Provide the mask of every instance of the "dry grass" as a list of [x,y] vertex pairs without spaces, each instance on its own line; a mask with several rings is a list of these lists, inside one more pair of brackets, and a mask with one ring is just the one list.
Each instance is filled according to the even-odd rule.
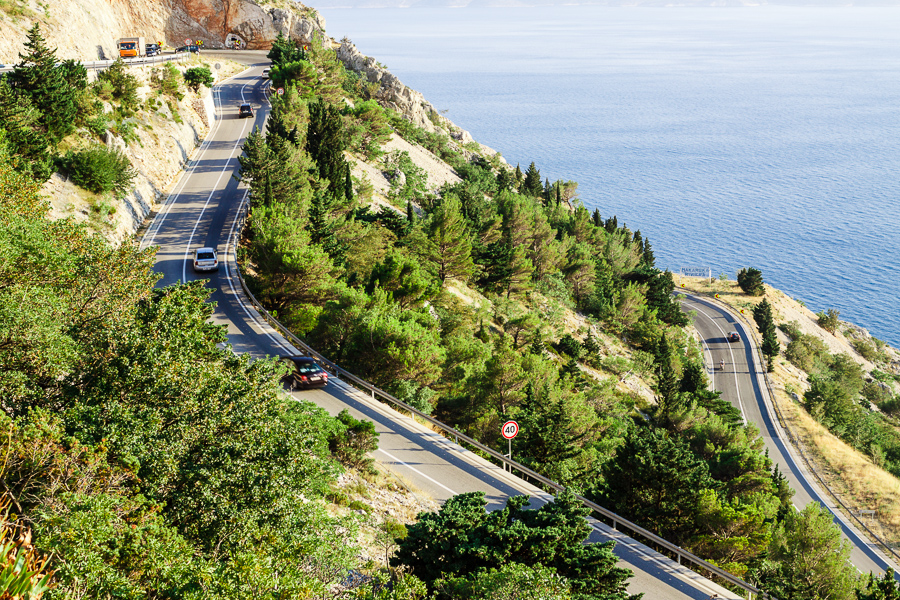
[[[803,451],[831,493],[852,510],[876,510],[874,517],[860,517],[867,527],[891,547],[900,544],[900,479],[883,470],[868,457],[839,439],[811,417],[804,408],[794,401],[784,389],[795,389],[801,393],[806,385],[806,376],[783,359],[778,359],[774,373],[769,374],[775,393],[774,402],[782,417],[782,425],[801,443]],[[752,332],[758,344],[759,337],[752,319],[752,308],[763,298],[746,296],[734,281],[702,280],[675,276],[677,287],[698,295],[712,297],[740,312],[748,331]],[[767,286],[767,297],[780,295],[779,303],[792,317],[809,313],[802,305]],[[821,330],[804,332],[823,335]],[[807,327],[813,326],[811,320],[805,319]],[[783,319],[776,315],[777,322]]]

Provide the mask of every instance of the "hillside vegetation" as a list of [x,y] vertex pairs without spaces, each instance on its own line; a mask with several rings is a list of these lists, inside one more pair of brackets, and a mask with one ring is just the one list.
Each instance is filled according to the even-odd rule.
[[[333,51],[318,43],[305,48],[281,37],[272,49],[273,77],[287,89],[274,103],[266,134],[249,135],[240,164],[253,198],[240,256],[258,296],[302,337],[349,369],[489,444],[497,444],[501,420],[514,417],[523,428],[514,451],[518,460],[782,598],[882,598],[894,579],[860,581],[828,513],[814,505],[796,513],[790,506],[791,491],[765,454],[756,428],[743,426],[734,408],[709,391],[700,351],[672,297],[673,276],[657,269],[647,237],[582,206],[573,182],[543,180],[536,165],[511,170],[497,156],[418,128],[376,102],[374,87],[342,66]],[[34,536],[19,548],[31,598],[343,598],[398,599],[505,598],[524,588],[546,599],[627,600],[628,571],[617,567],[611,544],[587,544],[586,512],[568,491],[543,508],[528,511],[521,496],[489,515],[482,494],[462,494],[409,525],[370,522],[363,504],[349,503],[357,512],[336,511],[331,501],[348,504],[334,483],[349,464],[371,473],[365,453],[376,447],[372,427],[343,413],[336,419],[283,393],[277,364],[233,355],[222,328],[210,323],[209,291],[196,282],[156,289],[152,252],[111,245],[71,219],[49,220],[38,182],[60,168],[112,194],[128,187],[127,161],[64,152],[70,135],[90,134],[96,95],[105,94],[117,113],[127,111],[132,81],[122,68],[90,87],[78,62],[57,62],[34,27],[27,43],[33,55],[0,83],[6,91],[0,146],[0,419],[7,434],[1,476],[10,527]],[[454,169],[460,180],[435,190],[410,155],[381,150],[394,132]],[[366,161],[391,176],[386,206],[372,208],[366,180],[353,180],[350,161]],[[653,383],[651,402],[616,385],[627,372],[640,372]],[[384,561],[363,560],[362,530],[368,528],[385,551]],[[566,325],[579,310],[583,330]]]
[[[252,207],[241,253],[256,293],[280,319],[328,357],[410,403],[490,445],[499,446],[499,424],[514,417],[522,428],[514,448],[515,458],[782,598],[853,598],[859,581],[847,559],[849,551],[825,510],[813,505],[796,514],[790,507],[792,492],[763,451],[758,431],[709,388],[699,348],[686,328],[690,322],[673,301],[674,277],[657,269],[647,237],[583,207],[574,182],[543,180],[536,165],[512,169],[476,145],[464,146],[443,131],[425,132],[374,101],[377,90],[338,64],[329,49],[303,48],[281,38],[272,49],[273,77],[286,93],[275,99],[265,135],[256,132],[247,139],[241,173],[252,189]],[[461,180],[432,190],[425,171],[403,154],[384,154],[381,149],[391,131],[428,150],[451,167]],[[371,185],[351,177],[351,161],[363,161],[388,175],[392,182],[383,203],[373,206]],[[654,399],[649,403],[619,388],[616,373],[636,370],[652,380]],[[435,582],[411,561],[402,541],[394,564],[412,566],[414,575]],[[587,319],[580,332],[564,325],[574,310]],[[605,354],[614,339],[629,347],[622,357]]]

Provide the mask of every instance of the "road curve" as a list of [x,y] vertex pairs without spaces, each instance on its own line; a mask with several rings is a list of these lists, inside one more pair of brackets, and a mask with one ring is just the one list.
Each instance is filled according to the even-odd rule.
[[[740,320],[721,304],[692,295],[679,293],[678,298],[684,311],[694,314],[694,326],[701,336],[705,360],[713,387],[722,392],[722,396],[740,410],[746,422],[757,426],[770,456],[796,492],[792,502],[799,510],[814,500],[826,507],[832,512],[846,539],[852,544],[851,561],[861,572],[881,574],[890,566],[896,573],[899,569],[881,550],[866,538],[849,522],[817,484],[800,459],[775,415],[764,379],[764,366],[760,365],[754,339]],[[736,330],[741,338],[739,342],[727,342],[726,335]],[[718,369],[719,362],[724,361],[724,369]]]
[[[257,62],[246,71],[215,87],[216,119],[207,138],[195,155],[164,205],[153,218],[141,241],[141,247],[158,246],[156,269],[162,274],[159,286],[201,278],[206,279],[217,307],[213,319],[227,328],[229,342],[236,352],[259,357],[299,352],[262,320],[242,295],[235,273],[235,242],[239,229],[239,210],[247,199],[247,189],[236,179],[237,160],[244,137],[256,126],[263,127],[268,108],[260,75],[264,63]],[[530,494],[534,506],[552,499],[547,494],[378,402],[334,377],[326,389],[294,393],[295,397],[314,402],[334,415],[346,407],[355,416],[373,421],[380,435],[380,447],[375,456],[379,462],[440,502],[458,493],[483,490],[492,508],[501,507],[510,495]],[[716,594],[722,599],[739,597],[662,555],[596,521],[592,541],[616,540],[620,564],[636,572],[628,587],[631,593],[643,592],[646,599],[705,600]],[[222,269],[215,274],[199,276],[190,270],[190,251],[201,246],[218,247]],[[254,119],[238,119],[237,108],[243,102],[251,102],[255,111]],[[260,61],[252,57],[247,62]]]

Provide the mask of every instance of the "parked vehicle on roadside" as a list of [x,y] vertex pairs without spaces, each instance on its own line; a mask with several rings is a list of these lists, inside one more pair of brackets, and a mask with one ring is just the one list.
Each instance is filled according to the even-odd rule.
[[150,57],[151,56],[156,56],[161,54],[162,50],[159,44],[154,43],[150,43],[145,45],[146,51],[146,56]]
[[175,49],[175,53],[185,52],[200,53],[200,47],[196,45],[188,45],[186,46],[182,46]]

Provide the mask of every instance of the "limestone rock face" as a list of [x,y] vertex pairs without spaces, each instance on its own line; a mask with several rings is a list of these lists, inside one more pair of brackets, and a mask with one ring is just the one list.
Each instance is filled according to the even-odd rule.
[[337,52],[337,56],[344,64],[346,68],[364,75],[370,83],[379,83],[380,87],[376,95],[381,105],[394,110],[406,117],[414,124],[431,132],[436,130],[435,121],[444,125],[453,125],[446,118],[440,115],[430,103],[426,101],[422,94],[406,86],[385,68],[378,66],[374,58],[363,55],[351,42],[344,40]]
[[172,10],[166,24],[167,41],[175,45],[182,44],[186,39],[194,40],[201,39],[208,48],[224,48],[227,40],[240,39],[247,49],[268,49],[279,33],[302,42],[311,42],[315,31],[324,37],[325,22],[317,13],[309,12],[307,17],[300,17],[291,11],[279,8],[268,9],[250,0],[172,0]]

